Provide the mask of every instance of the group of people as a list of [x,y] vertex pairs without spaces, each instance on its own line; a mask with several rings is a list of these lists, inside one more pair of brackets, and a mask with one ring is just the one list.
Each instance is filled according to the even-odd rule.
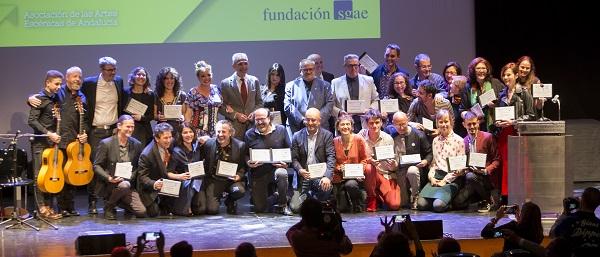
[[[524,56],[516,63],[509,63],[500,70],[503,83],[493,77],[490,63],[479,56],[469,64],[467,76],[462,76],[460,64],[451,61],[444,69],[443,76],[432,72],[430,56],[418,53],[414,62],[416,74],[412,77],[398,65],[401,48],[391,43],[385,50],[385,61],[370,75],[362,69],[358,55],[348,54],[343,58],[344,74],[336,78],[323,70],[323,61],[320,55],[312,54],[299,62],[299,76],[286,83],[282,64],[274,63],[268,70],[263,86],[255,76],[248,74],[249,60],[245,53],[235,53],[232,57],[233,74],[216,85],[212,83],[212,66],[203,60],[193,64],[199,82],[187,92],[183,89],[180,75],[174,67],[163,67],[156,77],[155,88],[151,89],[150,76],[144,67],[135,67],[126,82],[116,75],[117,61],[110,57],[99,58],[99,74],[83,79],[81,68],[71,66],[64,77],[58,70],[47,71],[43,90],[27,99],[31,107],[29,122],[36,134],[45,134],[48,138],[38,137],[32,143],[35,175],[39,173],[43,150],[56,144],[64,152],[68,142],[77,141],[91,144],[94,179],[88,186],[90,215],[98,213],[96,203],[101,196],[104,200],[104,214],[107,219],[116,219],[115,207],[120,207],[138,217],[166,214],[185,215],[217,214],[222,200],[229,214],[237,214],[237,201],[249,190],[254,212],[276,212],[288,215],[297,212],[305,199],[314,198],[321,200],[335,199],[340,211],[355,212],[408,208],[441,212],[451,208],[462,209],[479,200],[484,212],[500,205],[500,194],[506,195],[507,136],[515,133],[513,126],[516,120],[536,118],[536,103],[531,96],[532,83],[538,83],[532,59]],[[79,214],[73,206],[73,186],[66,185],[58,195],[60,213],[51,208],[51,194],[36,190],[36,201],[42,217],[53,219]],[[471,153],[486,154],[485,167],[450,168],[448,158]],[[250,157],[256,149],[288,149],[292,159],[274,162],[255,161]],[[515,120],[498,120],[494,118],[494,106],[517,106]],[[381,99],[398,99],[398,112],[380,112]],[[175,196],[162,194],[162,186],[171,187],[171,180],[180,181],[180,191]],[[202,161],[205,175],[192,177],[188,165]],[[364,100],[361,112],[348,112],[349,100]],[[377,158],[377,149],[385,146],[393,148],[393,157]],[[494,91],[497,100],[482,104],[478,96]],[[115,171],[123,167],[124,162],[132,171],[131,177],[116,176]],[[85,111],[81,114],[74,106],[75,101],[83,104]],[[60,129],[56,117],[58,111],[61,117]],[[226,166],[234,170],[224,175]],[[433,127],[427,126],[427,121],[433,121]]]

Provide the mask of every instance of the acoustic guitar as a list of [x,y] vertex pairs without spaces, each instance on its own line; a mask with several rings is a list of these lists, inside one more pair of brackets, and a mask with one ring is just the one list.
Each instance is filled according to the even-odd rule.
[[[67,146],[66,151],[68,159],[64,169],[66,179],[66,183],[76,186],[88,185],[92,180],[94,176],[93,167],[90,159],[91,151],[91,146],[87,143],[81,143],[77,138],[76,141],[72,142]],[[77,97],[77,101],[75,102],[75,106],[79,114],[79,134],[85,133],[83,126],[84,109],[80,97]]]
[[[37,181],[37,186],[42,192],[51,193],[59,193],[63,189],[65,181],[62,166],[64,159],[63,153],[59,150],[58,146],[55,142],[54,147],[45,149],[42,154],[42,165],[38,174]],[[57,122],[56,133],[59,133],[60,129],[60,108],[58,104],[54,104],[53,112]]]

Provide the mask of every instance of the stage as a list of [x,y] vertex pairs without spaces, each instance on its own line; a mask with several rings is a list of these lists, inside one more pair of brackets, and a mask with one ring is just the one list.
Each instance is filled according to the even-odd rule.
[[[125,233],[127,244],[136,244],[136,238],[144,232],[162,231],[166,237],[165,249],[168,250],[172,245],[181,240],[186,240],[193,245],[195,251],[226,249],[233,249],[240,243],[245,241],[253,243],[257,248],[268,248],[289,247],[285,234],[288,228],[300,220],[300,216],[284,216],[276,214],[257,214],[249,213],[250,206],[247,197],[241,200],[239,208],[240,215],[231,215],[225,214],[213,216],[183,217],[162,216],[158,218],[125,218],[123,210],[118,210],[118,220],[114,221],[104,220],[101,209],[99,215],[87,216],[87,198],[83,192],[79,192],[76,201],[77,210],[83,215],[76,217],[66,217],[54,223],[59,227],[57,231],[38,221],[32,220],[32,224],[42,227],[39,232],[27,227],[7,229],[1,228],[0,256],[76,256],[74,242],[80,233],[88,231],[111,231],[117,233]],[[473,211],[454,211],[441,214],[429,212],[402,210],[398,212],[380,211],[375,213],[343,214],[344,226],[349,237],[356,246],[363,244],[362,248],[370,249],[383,227],[379,223],[380,216],[409,213],[414,220],[443,220],[443,232],[457,239],[480,239],[480,231],[494,214],[493,213],[481,214]],[[543,223],[546,236],[552,223],[553,219],[545,219]],[[221,207],[221,213],[225,213],[225,208]],[[505,218],[501,223],[509,221]]]

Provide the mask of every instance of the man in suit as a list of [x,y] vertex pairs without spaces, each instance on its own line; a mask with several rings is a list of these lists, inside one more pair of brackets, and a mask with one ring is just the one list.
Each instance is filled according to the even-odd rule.
[[295,133],[304,127],[304,117],[307,109],[313,107],[319,109],[321,114],[321,127],[329,130],[329,120],[333,106],[333,96],[331,92],[331,87],[329,83],[325,81],[315,77],[315,63],[309,59],[304,59],[299,63],[301,76],[286,84],[284,103],[284,110],[288,118],[287,122],[291,133]]
[[[203,188],[206,192],[207,200],[207,213],[213,215],[219,213],[220,200],[224,192],[228,193],[225,203],[228,214],[237,214],[237,207],[236,201],[244,196],[245,190],[243,180],[246,169],[245,161],[247,154],[246,143],[233,137],[235,131],[231,122],[227,120],[221,120],[216,123],[215,128],[216,137],[208,139],[202,147],[202,151],[205,158],[203,163],[205,171],[205,176]],[[237,171],[235,177],[224,177],[217,174],[218,161],[223,161],[237,164]]]
[[[398,156],[418,154],[421,160],[418,162],[404,163],[399,159],[399,167],[397,175],[398,184],[400,188],[400,192],[401,206],[406,206],[409,202],[411,209],[417,209],[417,201],[421,185],[421,176],[426,176],[427,172],[426,168],[431,162],[433,157],[431,145],[423,132],[408,125],[408,116],[404,113],[400,111],[394,114],[393,119],[393,125],[388,126],[387,130],[388,134],[392,135],[394,139],[394,151]],[[411,193],[410,201],[406,194],[408,189],[406,181],[408,180]],[[427,182],[427,179],[422,180]]]
[[492,134],[485,132],[479,130],[479,120],[476,114],[470,111],[466,111],[464,115],[463,124],[469,134],[464,138],[464,142],[467,156],[470,152],[486,154],[486,167],[470,167],[468,172],[465,175],[465,185],[458,193],[453,201],[453,208],[458,209],[466,208],[473,198],[481,200],[478,212],[485,213],[500,206],[500,197],[498,189],[501,184],[501,179],[499,170],[500,164],[500,157],[496,143]]
[[[347,54],[344,58],[345,75],[334,79],[331,84],[333,93],[335,106],[333,108],[333,113],[334,117],[338,116],[339,112],[345,110],[345,104],[347,100],[364,100],[369,105],[359,113],[362,114],[370,108],[378,109],[378,103],[377,101],[379,96],[372,77],[360,74],[359,73],[359,57],[354,54]],[[354,133],[357,133],[363,128],[360,115],[353,115],[354,123]]]
[[315,75],[316,77],[328,82],[331,83],[335,76],[331,73],[324,71],[324,63],[322,58],[320,54],[314,53],[307,57],[308,60],[312,60],[315,64]]
[[151,143],[146,146],[140,156],[138,165],[139,165],[137,181],[137,190],[140,195],[141,201],[146,208],[146,212],[149,217],[154,217],[159,215],[161,211],[166,212],[168,209],[168,203],[165,201],[161,201],[161,197],[158,194],[163,185],[162,179],[168,179],[167,169],[167,165],[170,159],[170,148],[172,140],[172,126],[167,123],[160,123],[155,126],[153,131],[154,139]]
[[[135,183],[139,157],[143,149],[142,143],[131,136],[134,130],[135,125],[134,120],[130,115],[121,115],[117,123],[117,134],[113,136],[101,140],[94,159],[94,171],[98,178],[98,182],[101,195],[105,198],[104,215],[107,220],[116,220],[116,214],[114,208],[118,206],[132,213],[138,217],[144,217],[146,213],[146,209],[141,200],[138,192],[134,191],[131,183]],[[127,178],[115,176],[116,164],[130,161],[132,169],[132,176]]]
[[224,103],[219,109],[219,113],[223,115],[232,122],[236,133],[234,136],[239,139],[243,139],[245,131],[249,128],[250,124],[248,117],[253,111],[263,106],[260,90],[260,84],[257,77],[247,74],[249,64],[247,55],[244,53],[235,53],[232,57],[232,66],[235,71],[231,76],[221,81],[219,89]]
[[[309,108],[306,112],[304,120],[306,127],[297,132],[293,135],[291,153],[292,151],[292,166],[297,173],[298,177],[298,188],[290,202],[290,206],[292,211],[297,213],[303,201],[309,197],[324,201],[328,199],[332,189],[331,177],[335,166],[335,151],[333,143],[333,134],[327,130],[320,128],[320,113],[318,109],[314,108]],[[308,164],[326,163],[327,167],[323,176],[311,178],[310,174],[308,170]]]

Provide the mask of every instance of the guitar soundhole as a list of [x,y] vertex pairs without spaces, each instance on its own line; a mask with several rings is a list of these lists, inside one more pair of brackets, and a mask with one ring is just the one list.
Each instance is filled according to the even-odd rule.
[[59,178],[50,178],[50,181],[55,182],[57,182],[61,179]]

